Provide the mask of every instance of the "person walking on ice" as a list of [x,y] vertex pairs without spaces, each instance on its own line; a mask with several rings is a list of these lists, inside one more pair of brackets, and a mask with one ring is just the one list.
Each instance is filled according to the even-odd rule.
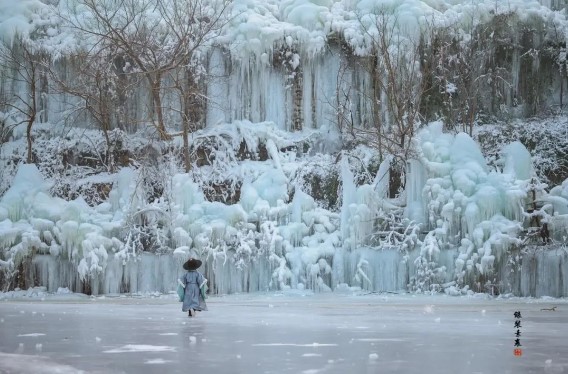
[[205,300],[205,295],[207,280],[197,269],[202,265],[202,260],[191,258],[183,264],[183,268],[188,271],[178,279],[180,286],[184,288],[183,299],[182,312],[188,312],[188,317],[192,317],[196,316],[196,311],[207,311],[207,306]]

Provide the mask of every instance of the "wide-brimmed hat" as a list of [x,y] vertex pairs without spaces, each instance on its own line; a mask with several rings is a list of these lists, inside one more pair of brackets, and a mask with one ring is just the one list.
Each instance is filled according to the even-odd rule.
[[198,259],[192,258],[191,258],[183,264],[183,268],[188,271],[195,270],[201,266],[202,265],[202,261]]

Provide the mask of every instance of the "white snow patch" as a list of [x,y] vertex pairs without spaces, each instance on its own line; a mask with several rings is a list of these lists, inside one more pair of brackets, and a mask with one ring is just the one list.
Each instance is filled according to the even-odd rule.
[[170,362],[172,361],[170,361],[159,358],[155,359],[150,359],[145,361],[145,364],[164,364]]
[[408,340],[408,339],[388,338],[361,338],[359,339],[355,339],[356,341],[365,342],[379,342],[383,341],[390,342],[403,342]]
[[165,346],[143,345],[125,345],[121,347],[109,350],[102,352],[105,353],[120,353],[141,352],[176,352],[176,347]]
[[284,343],[268,343],[264,344],[252,344],[252,346],[287,346],[308,347],[320,347],[337,346],[337,344],[326,344],[318,343],[304,344]]
[[19,334],[18,337],[33,337],[44,336],[47,334],[41,333],[30,333],[28,334]]
[[49,358],[35,355],[9,354],[0,352],[0,372],[13,373],[24,373],[47,374],[57,373],[60,374],[81,374],[86,373],[82,370],[80,370],[71,366],[54,363]]

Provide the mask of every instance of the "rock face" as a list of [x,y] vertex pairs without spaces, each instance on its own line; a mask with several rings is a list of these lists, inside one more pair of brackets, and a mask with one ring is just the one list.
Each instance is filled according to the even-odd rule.
[[[0,87],[5,97],[17,93],[28,94],[31,86],[37,94],[36,110],[40,121],[55,123],[69,119],[69,111],[81,109],[81,117],[74,117],[73,125],[134,130],[143,122],[161,121],[169,129],[180,131],[185,115],[189,115],[192,128],[245,119],[253,122],[272,121],[282,129],[294,131],[304,128],[384,127],[386,131],[414,112],[427,122],[443,117],[448,128],[458,127],[471,133],[471,127],[488,116],[507,118],[532,116],[566,104],[565,14],[551,3],[508,6],[489,1],[471,9],[466,5],[443,3],[363,9],[373,2],[328,2],[309,3],[299,13],[292,4],[259,4],[259,8],[227,10],[240,14],[226,28],[208,37],[217,37],[215,47],[204,45],[189,68],[168,68],[147,79],[143,67],[135,67],[135,57],[117,44],[115,52],[90,56],[83,49],[98,39],[90,33],[65,24],[57,15],[71,11],[60,4],[58,9],[48,7],[24,9],[20,17],[47,19],[46,24],[30,22],[19,38],[6,32],[4,39],[8,49],[2,57]],[[10,13],[0,20],[0,27],[8,27],[17,17]],[[37,70],[33,76],[22,75],[22,70],[31,66]],[[158,99],[162,109],[159,114],[152,107]],[[85,14],[74,14],[70,19],[82,20]],[[264,21],[276,24],[271,29]]]

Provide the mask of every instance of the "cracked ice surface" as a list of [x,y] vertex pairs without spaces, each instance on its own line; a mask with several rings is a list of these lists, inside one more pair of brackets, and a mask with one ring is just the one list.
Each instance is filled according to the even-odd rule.
[[[64,298],[49,295],[40,299],[6,299],[0,302],[0,373],[156,373],[183,373],[196,370],[208,373],[505,373],[568,373],[568,299],[545,299],[431,296],[286,293],[268,293],[213,297],[208,300],[210,310],[192,318],[187,317],[172,295],[157,297],[105,297],[91,298],[74,295]],[[522,312],[521,340],[523,356],[513,356],[515,311]],[[550,306],[557,306],[556,311],[546,311]]]

